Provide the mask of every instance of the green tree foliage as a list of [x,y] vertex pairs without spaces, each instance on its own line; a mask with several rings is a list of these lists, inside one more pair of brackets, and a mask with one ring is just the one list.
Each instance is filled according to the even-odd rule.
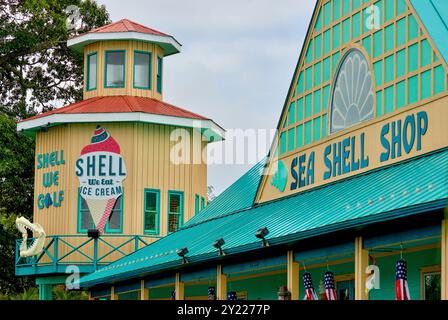
[[[2,101],[2,111],[18,119],[25,118],[39,111],[46,111],[57,105],[69,103],[82,98],[83,69],[82,64],[82,55],[72,52],[66,45],[67,40],[71,37],[103,25],[109,22],[109,17],[105,7],[97,5],[95,1],[67,0],[0,0],[0,101]],[[77,29],[67,30],[67,9],[71,4],[79,8],[80,17]]]
[[[104,25],[110,22],[108,13],[104,7],[91,0],[0,0],[0,296],[18,294],[28,294],[26,289],[32,283],[29,279],[14,277],[15,240],[19,235],[14,225],[16,216],[32,217],[33,205],[34,159],[34,144],[32,139],[16,132],[16,122],[52,108],[77,101],[82,98],[83,73],[83,58],[81,54],[72,52],[67,46],[67,40],[73,36]],[[67,9],[71,4],[79,8],[79,19],[75,19]],[[68,28],[67,21],[75,22],[76,29]]]

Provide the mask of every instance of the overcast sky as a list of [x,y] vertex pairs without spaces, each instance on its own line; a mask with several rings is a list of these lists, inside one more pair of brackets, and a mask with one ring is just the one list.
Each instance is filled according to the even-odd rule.
[[[280,115],[299,55],[315,2],[310,0],[132,0],[98,0],[100,4],[105,4],[113,22],[126,18],[174,36],[182,45],[182,53],[168,57],[165,61],[164,94],[165,101],[211,118],[226,129],[243,128],[275,129]],[[250,164],[236,165],[210,165],[208,171],[208,184],[214,186],[217,194],[221,192],[252,166]]]

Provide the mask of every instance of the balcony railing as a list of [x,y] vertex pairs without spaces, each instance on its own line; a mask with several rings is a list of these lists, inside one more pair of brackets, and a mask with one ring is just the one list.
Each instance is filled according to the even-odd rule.
[[[20,257],[20,247],[22,239],[16,240],[16,246],[15,269],[17,276],[34,275],[63,274],[73,272],[73,266],[77,267],[80,273],[91,273],[98,269],[98,267],[106,265],[140,249],[157,240],[159,237],[139,235],[104,235],[97,239],[89,238],[84,235],[55,235],[46,237],[46,243],[42,252],[36,256],[24,258]],[[30,245],[33,239],[28,239]]]

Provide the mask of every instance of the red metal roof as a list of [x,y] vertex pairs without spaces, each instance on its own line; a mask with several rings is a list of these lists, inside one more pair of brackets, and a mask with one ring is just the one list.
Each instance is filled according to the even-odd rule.
[[171,37],[170,35],[166,34],[154,29],[145,26],[132,21],[127,19],[123,19],[118,21],[92,30],[86,33],[81,34],[74,37],[72,39],[88,34],[95,33],[103,33],[124,32],[136,32],[161,36],[167,36]]
[[124,113],[137,112],[160,115],[177,117],[204,120],[210,120],[210,119],[183,109],[155,99],[150,98],[127,96],[108,96],[104,97],[96,97],[85,100],[60,108],[47,112],[23,120],[20,122],[25,122],[31,120],[44,117],[55,114],[72,114],[95,113]]

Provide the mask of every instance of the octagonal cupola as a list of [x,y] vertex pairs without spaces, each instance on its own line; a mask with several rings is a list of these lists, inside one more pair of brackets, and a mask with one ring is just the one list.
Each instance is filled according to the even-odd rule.
[[123,19],[114,23],[95,29],[68,40],[68,47],[83,54],[84,58],[84,99],[109,96],[124,96],[147,97],[162,100],[163,96],[163,58],[180,52],[181,45],[174,37],[131,21],[127,19]]

